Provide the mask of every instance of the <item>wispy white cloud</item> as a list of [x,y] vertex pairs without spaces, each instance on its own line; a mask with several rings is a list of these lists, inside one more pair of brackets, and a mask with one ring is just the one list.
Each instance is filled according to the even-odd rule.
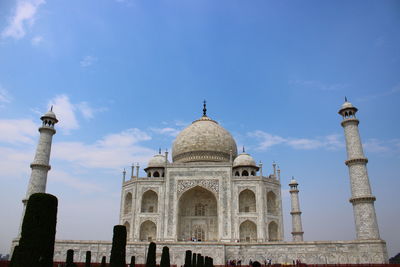
[[77,176],[75,176],[69,173],[59,170],[52,170],[51,176],[51,180],[49,180],[53,183],[64,185],[72,188],[80,192],[85,193],[96,193],[101,192],[106,190],[100,186],[101,185],[91,183],[87,181],[86,182],[84,178]]
[[323,148],[330,150],[339,149],[337,148],[343,147],[343,143],[341,140],[341,135],[335,134],[330,135],[322,137],[314,138],[302,138],[284,137],[276,135],[271,134],[263,131],[258,130],[256,131],[247,133],[248,136],[255,138],[259,140],[258,149],[262,150],[266,150],[273,146],[278,145],[286,145],[291,147],[295,149],[304,150],[309,150]]
[[377,153],[385,153],[387,154],[400,153],[400,139],[382,140],[374,138],[370,138],[372,139],[367,139],[363,144],[363,146],[366,152]]
[[59,119],[59,123],[56,125],[60,128],[67,134],[72,130],[77,129],[79,128],[79,124],[75,114],[76,109],[75,105],[71,103],[69,97],[66,95],[59,95],[49,101],[48,106],[48,107],[53,106],[53,110],[56,114],[57,118]]
[[331,84],[315,80],[290,80],[289,83],[290,84],[297,86],[303,87],[304,88],[315,89],[323,91],[335,91],[344,89],[348,87],[348,85],[343,83],[339,83]]
[[57,127],[63,130],[63,133],[68,134],[73,130],[78,129],[80,125],[79,124],[79,113],[86,119],[92,119],[97,112],[102,112],[108,109],[104,108],[93,108],[88,102],[84,101],[77,103],[73,103],[67,95],[63,94],[55,97],[51,99],[48,103],[48,109],[53,105],[53,110],[59,120]]
[[33,37],[31,41],[32,45],[36,45],[35,46],[40,44],[43,40],[43,37],[41,36],[37,36]]
[[10,37],[15,39],[19,39],[25,36],[26,32],[26,27],[34,24],[36,16],[39,6],[46,2],[43,0],[18,0],[16,3],[16,7],[14,13],[10,18],[7,26],[2,32],[2,37],[5,38]]
[[105,111],[108,109],[103,107],[101,108],[93,108],[88,102],[84,101],[77,104],[76,105],[77,108],[81,113],[85,119],[92,119],[96,113]]
[[97,62],[99,60],[96,57],[88,55],[89,56],[85,56],[80,62],[81,67],[84,67],[85,68],[90,66]]
[[357,101],[369,101],[377,98],[390,96],[396,94],[400,92],[400,82],[399,82],[396,84],[391,88],[382,92],[381,92],[374,94],[364,96],[357,99]]
[[0,107],[3,107],[4,104],[9,103],[10,103],[12,98],[7,90],[0,85]]
[[97,168],[118,169],[126,165],[127,162],[134,162],[147,163],[148,159],[154,154],[154,151],[139,144],[140,142],[150,140],[151,138],[148,134],[138,129],[134,128],[118,133],[108,135],[92,144],[87,144],[80,142],[63,142],[55,143],[53,151],[54,158],[67,161],[88,168]]
[[23,177],[28,178],[30,172],[29,163],[33,161],[34,151],[33,145],[29,145],[22,147],[16,148],[12,148],[4,147],[0,146],[0,179],[12,179],[12,180]]
[[179,133],[181,130],[182,129],[178,129],[170,127],[166,127],[164,128],[151,128],[152,131],[156,133],[161,134],[167,135],[172,137],[176,137]]
[[37,134],[38,125],[29,119],[15,119],[11,120],[0,120],[0,143],[17,144],[34,144],[34,138]]

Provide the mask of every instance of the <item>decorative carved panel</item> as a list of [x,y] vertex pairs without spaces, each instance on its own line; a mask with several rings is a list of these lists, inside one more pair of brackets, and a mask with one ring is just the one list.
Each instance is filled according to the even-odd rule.
[[177,184],[177,194],[180,195],[186,191],[196,186],[200,186],[210,190],[211,191],[218,195],[219,191],[219,181],[216,179],[211,179],[205,180],[201,179],[197,179],[195,180],[179,180]]

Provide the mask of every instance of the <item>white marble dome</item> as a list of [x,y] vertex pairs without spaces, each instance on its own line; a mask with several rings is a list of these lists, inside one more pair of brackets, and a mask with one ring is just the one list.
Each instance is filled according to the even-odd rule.
[[161,154],[158,154],[154,156],[149,160],[147,168],[156,167],[165,167],[165,156]]
[[184,129],[176,138],[173,144],[172,151],[172,156],[173,162],[229,162],[231,152],[234,159],[237,155],[237,148],[236,143],[231,134],[215,121],[206,116],[202,116],[199,120],[194,121],[191,125]]
[[255,160],[248,154],[246,153],[242,153],[238,155],[233,162],[233,167],[246,166],[252,166],[257,167]]

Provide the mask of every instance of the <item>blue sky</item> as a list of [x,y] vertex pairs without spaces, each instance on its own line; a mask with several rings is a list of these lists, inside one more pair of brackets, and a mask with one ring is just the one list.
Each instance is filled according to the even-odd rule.
[[396,1],[205,1],[88,0],[82,1],[6,0],[0,2],[0,182],[0,210],[7,215],[0,223],[0,253],[7,253],[12,238],[16,236],[22,210],[21,200],[25,195],[38,135],[39,117],[52,105],[60,120],[54,140],[47,191],[59,197],[57,239],[94,239],[111,240],[112,226],[118,223],[121,171],[137,161],[142,167],[159,148],[169,149],[177,133],[191,122],[201,116],[203,98],[208,101],[208,114],[233,134],[239,146],[264,163],[264,173],[270,173],[272,160],[281,166],[283,179],[285,238],[290,241],[290,223],[287,185],[292,174],[299,182],[305,240],[350,240],[355,237],[347,169],[343,133],[337,112],[345,95],[359,110],[361,136],[369,162],[368,166],[382,238],[387,241],[390,257],[400,251],[398,191],[400,167],[400,131],[399,127],[400,71],[400,3]]

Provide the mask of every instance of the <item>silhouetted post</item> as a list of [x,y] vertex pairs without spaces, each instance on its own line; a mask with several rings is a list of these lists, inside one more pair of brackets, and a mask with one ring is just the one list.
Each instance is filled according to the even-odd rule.
[[195,253],[193,253],[192,262],[192,267],[197,267],[197,254]]
[[74,255],[74,250],[70,249],[68,251],[67,249],[66,265],[66,267],[74,267],[75,265],[73,261]]
[[126,265],[126,235],[127,237],[126,227],[123,225],[115,225],[113,231],[113,239],[111,252],[110,263],[110,267],[125,267]]
[[146,263],[146,267],[156,267],[156,244],[153,242],[152,241],[149,245],[147,257]]
[[131,256],[131,258],[130,267],[135,267],[135,256]]
[[186,250],[185,258],[185,262],[184,267],[191,267],[192,255],[192,251],[190,250]]
[[170,263],[169,248],[166,246],[164,246],[162,252],[162,254],[160,263],[160,267],[170,267]]
[[204,267],[204,258],[201,254],[197,254],[197,267]]
[[90,267],[91,265],[91,251],[86,251],[86,256],[85,267]]
[[103,256],[102,259],[100,267],[106,267],[106,256]]
[[23,221],[21,233],[21,237],[19,241],[19,247],[13,256],[12,267],[25,267],[27,266],[34,267],[38,266],[43,267],[53,267],[53,261],[57,214],[57,209],[58,201],[56,197],[52,195],[44,193],[35,193],[30,196],[27,205]]

